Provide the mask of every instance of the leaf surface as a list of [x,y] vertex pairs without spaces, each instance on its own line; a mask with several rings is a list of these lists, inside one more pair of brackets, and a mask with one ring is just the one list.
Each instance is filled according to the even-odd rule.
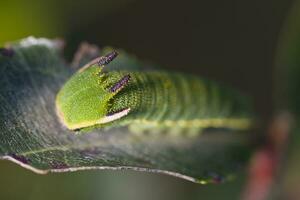
[[[42,174],[49,172],[63,172],[90,169],[130,169],[151,172],[157,172],[172,175],[198,183],[219,182],[230,179],[241,166],[248,160],[252,147],[249,133],[240,133],[214,130],[206,131],[200,136],[195,138],[182,136],[158,135],[138,135],[130,133],[126,128],[117,128],[106,131],[98,130],[85,134],[77,135],[63,127],[57,117],[55,109],[55,97],[60,88],[74,71],[61,57],[59,42],[46,39],[36,39],[31,37],[12,44],[10,49],[1,49],[0,54],[0,155],[2,159],[7,159],[17,163],[26,168]],[[139,65],[140,62],[130,61],[130,56],[123,61]]]

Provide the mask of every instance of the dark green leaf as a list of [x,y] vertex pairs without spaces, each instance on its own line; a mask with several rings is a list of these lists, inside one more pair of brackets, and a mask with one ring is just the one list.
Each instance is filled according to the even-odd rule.
[[[12,51],[8,49],[2,49],[0,53],[0,155],[3,159],[7,159],[15,162],[38,173],[74,171],[88,169],[130,169],[142,171],[163,173],[172,175],[196,182],[204,183],[209,182],[221,182],[231,177],[249,157],[251,142],[249,134],[215,130],[207,131],[197,138],[162,135],[133,135],[125,128],[106,131],[97,131],[81,135],[76,135],[62,126],[58,120],[55,111],[55,98],[56,94],[65,81],[72,75],[73,69],[67,66],[60,56],[59,43],[45,39],[28,38],[11,45]],[[131,63],[139,64],[139,62],[132,61]],[[126,62],[130,62],[129,57]]]

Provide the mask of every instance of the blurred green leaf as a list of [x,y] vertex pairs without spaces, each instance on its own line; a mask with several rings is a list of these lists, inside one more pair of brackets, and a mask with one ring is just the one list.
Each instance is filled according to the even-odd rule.
[[[74,68],[68,67],[60,55],[60,42],[54,40],[27,38],[11,45],[11,49],[1,49],[0,62],[0,157],[10,160],[26,168],[42,174],[49,172],[62,172],[93,169],[131,169],[141,171],[162,173],[172,175],[198,183],[221,182],[231,178],[235,173],[248,160],[251,149],[250,134],[224,131],[208,130],[199,137],[195,138],[163,135],[134,135],[124,128],[113,129],[108,131],[95,131],[87,134],[77,135],[63,127],[58,120],[55,111],[55,97],[62,84],[74,73]],[[122,58],[123,62],[141,63]]]
[[275,91],[276,111],[284,111],[289,114],[291,119],[289,124],[288,135],[289,139],[284,153],[284,162],[281,167],[280,181],[275,189],[281,193],[275,193],[276,199],[286,199],[290,198],[299,199],[299,182],[300,178],[299,173],[300,161],[299,163],[300,143],[300,97],[299,93],[300,89],[300,25],[299,21],[300,17],[300,1],[296,0],[290,10],[283,27],[280,37],[277,51],[275,77]]
[[64,34],[66,28],[63,21],[59,18],[60,16],[59,12],[54,12],[56,4],[52,1],[31,0],[30,2],[26,1],[11,0],[9,1],[1,1],[0,6],[0,20],[1,28],[0,41],[0,45],[7,41],[10,41],[30,35],[41,35],[51,37]]

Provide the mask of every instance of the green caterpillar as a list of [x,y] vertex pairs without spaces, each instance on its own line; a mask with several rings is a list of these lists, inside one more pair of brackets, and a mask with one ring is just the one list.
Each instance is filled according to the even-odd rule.
[[81,68],[63,87],[57,95],[56,104],[58,115],[62,122],[68,129],[75,130],[81,130],[105,127],[128,126],[133,132],[145,132],[143,131],[195,134],[199,133],[203,128],[221,128],[239,130],[248,130],[252,123],[251,116],[251,108],[247,98],[228,88],[223,87],[211,81],[201,79],[197,76],[160,70],[132,70],[130,66],[121,66],[121,68],[109,71],[104,71],[104,66],[109,63],[117,57],[118,53],[114,51],[104,56],[98,58]]

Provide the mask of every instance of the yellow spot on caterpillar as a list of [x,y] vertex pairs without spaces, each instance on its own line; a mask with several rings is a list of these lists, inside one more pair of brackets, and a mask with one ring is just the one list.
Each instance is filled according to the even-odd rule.
[[207,184],[207,181],[203,180],[200,180],[199,183],[203,185]]
[[218,118],[213,118],[209,119],[205,119],[185,120],[176,120],[152,121],[144,119],[138,120],[134,120],[133,123],[140,124],[144,124],[148,126],[160,126],[175,127],[173,126],[184,128],[191,128],[189,127],[198,128],[206,128],[210,127],[215,128],[227,128],[243,130],[250,128],[252,124],[252,121],[248,119],[244,118],[224,118],[226,119]]

